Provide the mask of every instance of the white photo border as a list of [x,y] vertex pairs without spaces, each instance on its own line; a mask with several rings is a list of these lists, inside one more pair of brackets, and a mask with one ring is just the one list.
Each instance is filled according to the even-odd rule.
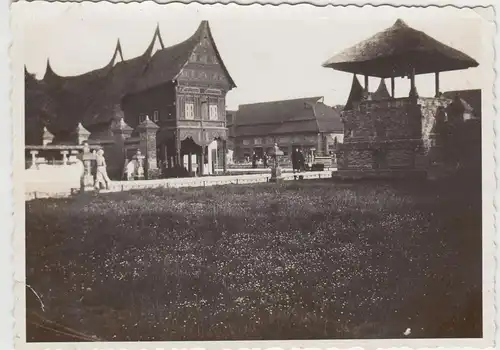
[[[181,342],[114,342],[92,343],[26,343],[25,338],[25,236],[24,232],[25,220],[25,206],[22,170],[24,170],[24,84],[24,65],[22,57],[22,27],[12,16],[10,19],[12,40],[10,49],[11,89],[5,104],[0,104],[11,108],[10,118],[12,125],[12,141],[3,136],[2,141],[12,142],[12,183],[13,221],[12,250],[9,254],[8,245],[3,245],[1,249],[8,250],[2,256],[13,257],[14,276],[13,280],[15,301],[14,310],[15,349],[159,349],[239,349],[243,348],[275,350],[301,348],[315,349],[400,348],[494,348],[494,334],[499,317],[494,293],[498,282],[495,278],[497,245],[493,236],[499,219],[495,214],[494,202],[497,197],[496,180],[494,173],[497,168],[494,155],[496,150],[494,141],[500,140],[499,123],[495,108],[498,104],[493,88],[498,87],[494,53],[499,44],[495,29],[490,28],[491,44],[481,62],[486,65],[491,65],[492,75],[485,77],[484,87],[492,86],[490,90],[483,88],[483,117],[482,122],[483,148],[482,152],[483,168],[483,314],[484,339],[405,339],[383,340],[307,340],[249,341]],[[400,3],[379,1],[364,2],[360,1],[338,2],[333,5],[328,1],[307,1],[285,2],[277,1],[256,3],[291,4],[312,4],[322,6],[376,6],[389,5],[403,7],[449,6],[450,2],[445,0],[425,1],[416,1]],[[492,28],[496,21],[490,4],[482,5],[472,0],[453,1],[453,7],[480,7],[476,9]],[[198,2],[205,4],[223,3],[244,3],[240,1],[208,1]],[[140,3],[122,4],[129,1],[115,1],[117,6],[141,6]],[[15,6],[28,2],[20,1],[10,5]],[[4,127],[4,133],[8,133],[8,129]],[[9,149],[7,144],[1,149]],[[156,1],[163,4],[168,1]],[[181,3],[190,1],[177,1]]]

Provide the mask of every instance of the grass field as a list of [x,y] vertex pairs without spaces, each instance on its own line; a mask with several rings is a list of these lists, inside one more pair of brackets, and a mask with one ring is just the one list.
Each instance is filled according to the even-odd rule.
[[27,341],[84,340],[184,340],[358,338],[403,337],[404,330],[411,328],[410,337],[481,337],[481,188],[473,181],[451,181],[419,184],[339,183],[318,180],[277,185],[229,186],[202,189],[156,190],[79,196],[71,199],[37,200],[27,202],[27,281],[43,302],[44,312],[32,291],[27,289]]

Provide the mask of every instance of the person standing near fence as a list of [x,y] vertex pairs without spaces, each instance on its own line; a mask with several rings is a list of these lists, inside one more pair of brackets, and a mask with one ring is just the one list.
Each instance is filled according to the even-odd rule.
[[257,168],[257,156],[255,152],[253,152],[252,157],[252,168]]
[[299,153],[298,148],[293,148],[292,153],[292,166],[293,172],[295,175],[296,171],[299,171],[299,165],[300,167],[299,160]]
[[104,156],[104,151],[102,148],[97,151],[96,158],[96,167],[95,188],[100,191],[101,185],[102,183],[106,189],[109,189],[109,184],[110,186],[111,181],[107,173],[106,164],[106,162]]

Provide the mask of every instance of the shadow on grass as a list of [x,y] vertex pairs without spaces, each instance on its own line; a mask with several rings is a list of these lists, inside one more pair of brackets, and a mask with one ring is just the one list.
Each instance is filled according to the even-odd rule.
[[[88,335],[111,341],[152,340],[298,339],[343,338],[400,338],[406,328],[412,328],[412,337],[481,337],[481,201],[473,184],[453,183],[390,184],[377,182],[349,184],[321,180],[289,183],[283,185],[229,186],[200,189],[134,191],[60,200],[38,200],[27,203],[27,280],[44,301],[47,319]],[[28,341],[61,341],[61,336],[28,323]],[[39,300],[28,299],[28,318],[40,309]]]

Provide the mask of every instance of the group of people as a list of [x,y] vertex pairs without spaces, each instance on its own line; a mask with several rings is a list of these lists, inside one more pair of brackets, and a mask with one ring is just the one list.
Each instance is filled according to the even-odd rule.
[[[305,157],[302,152],[299,148],[293,148],[292,153],[292,167],[294,172],[299,172],[305,169]],[[256,168],[259,161],[261,158],[264,168],[267,168],[268,166],[269,157],[267,153],[263,154],[262,158],[259,157],[256,152],[253,152],[252,157],[251,155],[252,168]]]
[[[257,168],[257,163],[259,160],[259,159],[258,155],[254,152],[253,151],[252,158],[252,168]],[[262,157],[262,161],[264,168],[267,168],[268,166],[268,161],[269,157],[268,157],[267,153],[264,153]]]

